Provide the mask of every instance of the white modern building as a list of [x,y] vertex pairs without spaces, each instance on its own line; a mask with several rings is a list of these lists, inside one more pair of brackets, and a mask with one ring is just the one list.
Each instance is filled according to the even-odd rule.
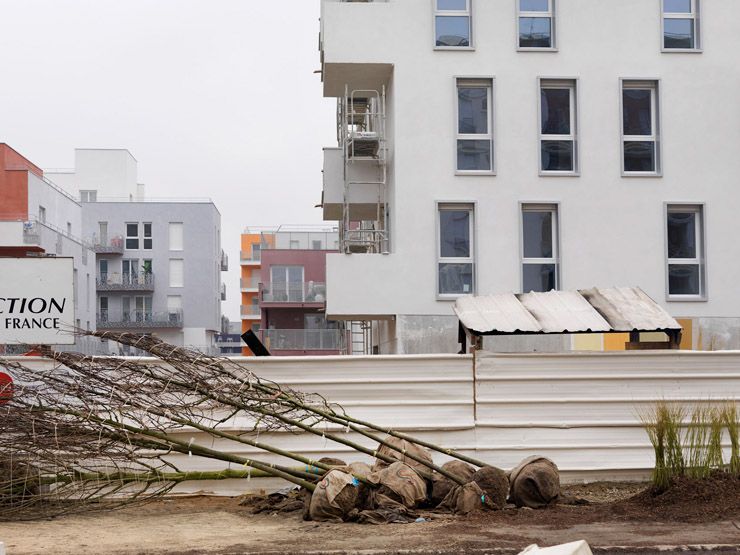
[[[707,349],[740,348],[740,258],[737,254],[740,147],[740,35],[733,29],[740,16],[738,0],[322,0],[320,47],[324,97],[338,98],[338,148],[325,148],[323,218],[340,222],[342,253],[327,256],[327,318],[372,322],[372,350],[383,353],[456,352],[458,337],[452,304],[460,295],[638,285],[684,324],[684,347]],[[553,337],[527,347],[550,350],[607,347],[602,339]],[[499,342],[492,348],[521,348]]]
[[48,170],[47,175],[76,194],[81,202],[81,222],[84,239],[94,247],[96,258],[93,285],[96,291],[97,329],[153,334],[170,343],[187,346],[211,353],[218,353],[216,335],[222,331],[221,301],[225,299],[226,292],[221,280],[221,272],[228,269],[228,260],[221,247],[221,224],[219,211],[210,199],[170,199],[148,198],[137,178],[137,162],[126,149],[78,149],[75,153],[76,167],[70,170]]

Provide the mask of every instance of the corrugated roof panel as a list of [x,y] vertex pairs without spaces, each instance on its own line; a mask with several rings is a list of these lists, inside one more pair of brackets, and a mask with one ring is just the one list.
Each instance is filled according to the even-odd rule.
[[546,292],[534,292],[516,295],[524,306],[534,317],[540,325],[545,333],[554,333],[598,331],[611,331],[610,324],[576,291],[552,291]]
[[454,310],[463,325],[469,330],[481,333],[497,332],[506,333],[528,332],[533,333],[542,332],[542,328],[534,317],[530,314],[513,293],[499,295],[475,297],[467,296],[457,299]]
[[639,330],[643,331],[658,330],[681,330],[682,326],[640,288],[616,287],[614,288],[594,288],[580,291],[581,295],[593,306],[597,309],[608,322],[614,331],[628,331]]

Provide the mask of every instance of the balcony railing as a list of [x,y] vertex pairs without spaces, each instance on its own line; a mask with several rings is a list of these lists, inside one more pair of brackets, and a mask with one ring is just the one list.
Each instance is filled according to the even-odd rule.
[[259,318],[261,315],[260,307],[252,305],[241,305],[240,313],[242,318]]
[[220,297],[222,301],[225,301],[227,296],[226,293],[226,284],[222,282],[220,292]]
[[125,274],[111,273],[98,275],[96,279],[96,286],[98,291],[154,291],[154,273],[143,272],[135,274]]
[[242,290],[259,290],[260,279],[257,275],[249,278],[240,278],[240,286]]
[[289,351],[341,351],[347,348],[346,333],[337,329],[267,329],[259,331],[261,339],[269,350],[276,351],[284,350]]
[[115,236],[109,239],[109,240],[93,237],[92,241],[93,249],[96,254],[123,254],[124,250],[124,238],[120,235]]
[[221,258],[220,267],[221,271],[228,271],[229,267],[229,260],[228,256],[226,252],[222,250],[221,253]]
[[253,252],[240,251],[240,259],[241,263],[255,263],[257,264],[261,262],[261,250],[257,250]]
[[267,303],[326,303],[326,287],[325,283],[311,281],[302,283],[270,282],[262,284],[261,295],[262,302]]
[[125,311],[115,314],[103,309],[97,315],[97,327],[100,329],[139,329],[162,328],[181,328],[183,325],[183,314],[181,310],[172,310],[164,312],[155,312],[144,310]]

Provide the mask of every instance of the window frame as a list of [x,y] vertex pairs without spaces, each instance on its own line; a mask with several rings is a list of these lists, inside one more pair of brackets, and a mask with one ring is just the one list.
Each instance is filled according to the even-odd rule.
[[[708,302],[707,254],[706,225],[706,205],[702,202],[665,202],[663,212],[664,248],[665,296],[666,302]],[[698,215],[695,232],[697,237],[695,258],[668,258],[668,215],[672,212],[693,212]],[[670,294],[669,265],[699,265],[699,272],[700,290],[698,295]]]
[[[661,49],[662,53],[703,53],[701,35],[701,0],[690,0],[692,9],[690,14],[670,12],[665,12],[665,0],[660,0],[660,13],[661,31],[660,35]],[[665,19],[688,19],[693,21],[694,29],[694,48],[670,48],[665,46]]]
[[[438,0],[431,0],[432,4],[432,44],[434,50],[445,51],[475,51],[474,40],[473,17],[473,0],[466,0],[467,10],[438,10]],[[469,46],[437,46],[437,17],[464,17],[468,17],[469,41]]]
[[[620,164],[622,177],[663,177],[661,119],[661,80],[656,78],[619,78],[619,101],[620,105],[619,116],[620,144]],[[624,135],[624,93],[625,89],[651,89],[651,135]],[[655,171],[625,171],[625,152],[624,148],[625,142],[651,142],[655,144]]]
[[[141,243],[140,240],[140,222],[124,222],[125,231],[124,244],[125,250],[140,250]],[[136,225],[136,236],[129,235],[129,225]],[[136,240],[136,247],[129,247],[128,244],[129,240]]]
[[[435,265],[434,269],[435,281],[435,293],[437,301],[453,301],[464,296],[477,294],[478,285],[477,270],[477,242],[476,238],[477,220],[475,216],[477,209],[477,202],[469,200],[446,200],[435,202],[435,240],[436,244],[435,251]],[[470,214],[469,223],[470,257],[441,257],[441,212],[445,210],[467,210]],[[450,264],[472,264],[472,290],[468,293],[440,294],[439,267],[441,263]]]
[[[495,128],[495,78],[491,76],[485,77],[473,77],[455,76],[454,81],[454,129],[455,137],[453,153],[453,162],[456,176],[496,176],[496,158],[495,142],[496,135]],[[461,85],[465,88],[486,88],[488,96],[488,134],[465,134],[459,132],[459,90]],[[487,170],[458,170],[458,142],[462,140],[488,140],[490,144],[491,167]]]
[[[578,92],[579,84],[579,77],[538,77],[537,113],[538,117],[537,123],[538,141],[537,147],[538,167],[538,175],[544,177],[571,177],[580,176],[579,133],[579,125],[580,121],[579,114],[580,105]],[[566,88],[570,90],[570,115],[571,135],[547,135],[542,132],[542,105],[541,96],[543,88],[560,89]],[[573,141],[573,169],[565,171],[557,170],[543,170],[542,145],[543,140]]]
[[[153,250],[153,222],[144,222],[141,224],[142,230],[142,250]],[[147,225],[149,229],[149,234],[147,237]],[[149,245],[147,248],[147,239],[149,241]]]
[[[560,229],[561,209],[560,202],[534,201],[520,201],[519,206],[519,290],[524,293],[528,293],[530,291],[524,291],[524,268],[525,264],[555,264],[555,290],[563,290],[562,277],[561,234]],[[552,247],[554,257],[548,258],[526,258],[524,255],[524,216],[525,212],[550,212],[553,214],[552,223],[553,242]]]
[[[557,0],[548,0],[549,10],[546,12],[522,11],[520,0],[514,0],[516,12],[515,25],[515,32],[516,50],[519,52],[558,52],[557,29]],[[520,19],[523,17],[546,17],[550,19],[551,31],[551,45],[548,47],[524,47],[520,45]]]

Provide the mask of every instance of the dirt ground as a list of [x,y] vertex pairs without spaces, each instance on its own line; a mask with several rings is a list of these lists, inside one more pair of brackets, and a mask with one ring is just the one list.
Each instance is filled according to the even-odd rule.
[[421,511],[424,522],[379,526],[306,522],[301,520],[301,510],[279,513],[269,510],[254,515],[259,503],[240,505],[236,498],[185,498],[162,500],[146,505],[115,511],[63,517],[51,520],[0,524],[0,540],[5,542],[8,555],[55,554],[59,555],[208,554],[219,555],[257,553],[516,553],[530,544],[551,545],[585,538],[596,551],[604,550],[624,553],[655,552],[655,546],[692,546],[697,551],[713,545],[716,550],[740,552],[740,479],[715,478],[702,483],[683,482],[658,497],[646,492],[644,484],[604,483],[566,487],[564,493],[571,503],[542,510],[508,509],[462,517]]

